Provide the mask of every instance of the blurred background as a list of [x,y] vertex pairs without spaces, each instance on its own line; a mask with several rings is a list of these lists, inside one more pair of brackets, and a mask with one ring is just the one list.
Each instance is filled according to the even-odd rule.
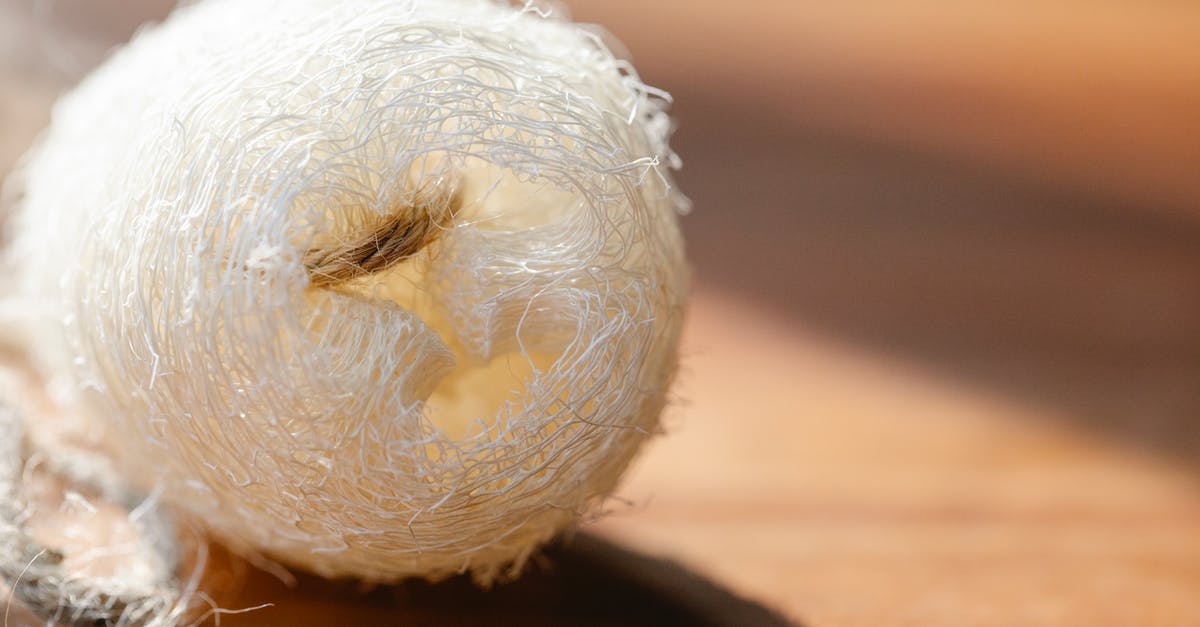
[[[674,94],[681,185],[696,203],[684,226],[697,275],[677,400],[666,418],[670,435],[655,442],[635,468],[608,516],[586,527],[587,538],[649,561],[635,568],[652,579],[694,575],[735,596],[796,623],[826,625],[1200,625],[1200,4],[1186,0],[864,0],[852,2],[669,0],[567,0],[574,19],[602,24],[622,42],[646,81]],[[0,0],[0,172],[7,172],[48,119],[50,102],[145,21],[162,19],[170,0]]]

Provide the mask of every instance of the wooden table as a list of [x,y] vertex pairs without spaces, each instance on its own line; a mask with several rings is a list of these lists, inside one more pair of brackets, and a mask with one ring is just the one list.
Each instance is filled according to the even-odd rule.
[[674,433],[654,446],[622,492],[634,505],[595,526],[597,532],[650,554],[671,557],[811,625],[1200,625],[1200,486],[1193,467],[1169,462],[1085,430],[1062,426],[1059,407],[1031,402],[935,374],[900,358],[882,357],[721,293],[699,292],[688,332],[689,364],[678,394],[686,401],[669,415]]

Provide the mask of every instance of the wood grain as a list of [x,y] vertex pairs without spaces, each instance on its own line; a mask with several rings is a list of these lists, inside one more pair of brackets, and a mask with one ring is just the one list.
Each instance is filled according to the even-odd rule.
[[643,76],[676,93],[683,104],[698,90],[709,92],[788,129],[825,132],[897,144],[970,162],[1002,175],[1026,178],[1169,214],[1200,218],[1200,180],[1194,168],[1200,159],[1200,59],[1200,4],[1170,0],[1014,0],[807,2],[771,0],[751,4],[713,1],[567,0],[577,18],[602,24],[628,45]]
[[1200,625],[1200,485],[1192,469],[1061,423],[1062,408],[1025,401],[929,371],[907,360],[868,352],[722,294],[703,291],[697,296],[688,332],[689,365],[678,392],[685,402],[673,412],[674,433],[655,445],[622,492],[633,504],[592,529],[648,553],[675,558],[811,625]]

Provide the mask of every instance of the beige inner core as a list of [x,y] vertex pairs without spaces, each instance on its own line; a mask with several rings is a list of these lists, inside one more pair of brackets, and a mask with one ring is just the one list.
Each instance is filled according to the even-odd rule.
[[[426,401],[425,417],[449,438],[460,440],[484,433],[493,426],[509,404],[517,411],[523,403],[522,397],[533,378],[549,370],[559,355],[549,352],[510,352],[494,355],[484,363],[465,349],[426,286],[429,267],[435,261],[441,241],[431,236],[420,250],[373,273],[357,273],[346,282],[331,286],[325,280],[314,282],[314,287],[331,287],[373,298],[392,301],[415,314],[436,333],[454,355],[456,367],[439,382]],[[454,224],[438,225],[434,228],[497,228],[517,230],[561,217],[564,212],[578,207],[573,194],[517,180],[513,175],[490,166],[473,169],[459,180],[461,192],[454,197]],[[519,211],[505,211],[504,207],[519,207]]]

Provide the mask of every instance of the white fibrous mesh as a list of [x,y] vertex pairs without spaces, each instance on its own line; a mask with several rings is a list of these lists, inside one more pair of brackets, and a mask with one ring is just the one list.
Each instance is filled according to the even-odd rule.
[[[55,107],[52,126],[23,170],[11,252],[20,287],[11,298],[31,323],[26,342],[67,401],[85,408],[101,426],[127,477],[202,521],[228,544],[326,575],[378,581],[470,571],[485,582],[520,566],[534,548],[574,523],[610,491],[643,441],[655,432],[673,373],[687,279],[676,215],[686,202],[671,186],[665,95],[649,88],[590,31],[538,10],[482,0],[211,0],[180,9],[161,26],[144,30]],[[382,252],[383,231],[426,234],[396,259]],[[341,274],[320,267],[321,251],[341,252]]]

